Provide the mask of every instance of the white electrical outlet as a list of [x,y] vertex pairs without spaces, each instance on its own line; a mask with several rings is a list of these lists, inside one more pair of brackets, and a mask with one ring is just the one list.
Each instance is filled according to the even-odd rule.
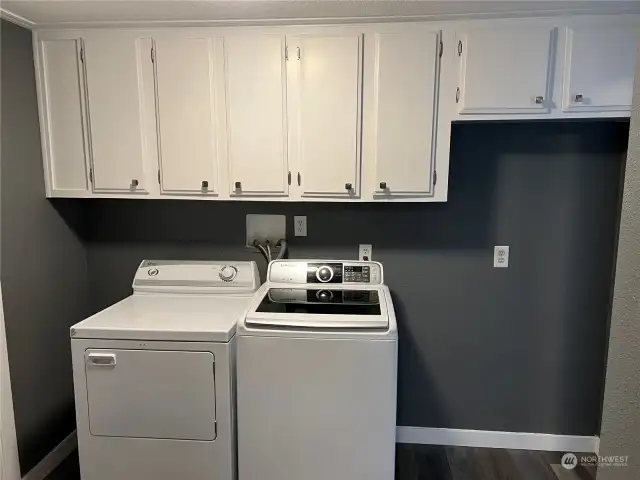
[[302,236],[306,237],[307,235],[307,217],[305,216],[294,216],[294,226],[295,236]]
[[372,259],[372,245],[368,244],[360,244],[359,247],[359,260],[362,261],[371,261]]
[[509,263],[509,246],[494,246],[494,268],[507,268]]

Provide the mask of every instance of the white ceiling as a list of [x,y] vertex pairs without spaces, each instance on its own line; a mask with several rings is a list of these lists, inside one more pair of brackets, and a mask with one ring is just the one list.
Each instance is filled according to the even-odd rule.
[[46,27],[101,24],[132,23],[136,24],[155,23],[227,22],[240,21],[254,22],[265,21],[317,19],[392,18],[467,16],[490,15],[495,16],[521,12],[564,12],[607,11],[616,12],[631,11],[640,12],[640,0],[619,1],[615,0],[557,1],[507,0],[497,1],[469,0],[258,0],[202,0],[198,1],[176,0],[113,0],[109,1],[99,0],[1,0],[0,5],[6,17],[33,26]]

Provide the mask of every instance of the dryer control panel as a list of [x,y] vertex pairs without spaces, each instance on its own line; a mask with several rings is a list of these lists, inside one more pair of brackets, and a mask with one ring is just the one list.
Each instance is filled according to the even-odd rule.
[[358,261],[312,260],[279,260],[270,263],[267,277],[269,282],[276,283],[299,284],[365,284],[370,285],[383,283],[383,268],[379,262]]
[[165,292],[170,290],[182,293],[223,293],[230,294],[255,292],[260,285],[258,269],[255,262],[236,262],[190,261],[144,260],[139,266],[134,278],[133,285],[134,291],[145,292]]

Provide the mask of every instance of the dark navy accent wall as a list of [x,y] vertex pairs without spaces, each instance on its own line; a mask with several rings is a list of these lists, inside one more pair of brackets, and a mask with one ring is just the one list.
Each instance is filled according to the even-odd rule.
[[1,198],[1,279],[9,364],[19,456],[21,470],[24,475],[75,429],[69,334],[69,327],[88,315],[88,273],[85,247],[77,232],[82,220],[82,206],[74,203],[51,204],[45,196],[33,57],[32,32],[3,20],[0,25],[1,91],[1,142]]
[[[589,435],[598,433],[622,169],[626,156],[628,121],[612,121],[459,123],[453,126],[448,203],[433,204],[258,203],[248,202],[81,200],[87,216],[85,236],[88,253],[92,307],[95,311],[129,294],[133,273],[142,258],[245,260],[256,259],[265,271],[263,258],[244,247],[246,213],[287,214],[291,258],[357,258],[358,243],[372,243],[374,259],[384,263],[386,282],[393,292],[400,328],[398,425]],[[493,269],[493,245],[510,245],[510,268]],[[293,215],[308,216],[308,237],[293,237]]]

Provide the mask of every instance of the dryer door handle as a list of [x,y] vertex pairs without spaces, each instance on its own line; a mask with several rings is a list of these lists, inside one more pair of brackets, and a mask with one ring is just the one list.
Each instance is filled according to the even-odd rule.
[[87,356],[87,363],[94,366],[115,367],[116,363],[116,355],[113,353],[89,353]]

